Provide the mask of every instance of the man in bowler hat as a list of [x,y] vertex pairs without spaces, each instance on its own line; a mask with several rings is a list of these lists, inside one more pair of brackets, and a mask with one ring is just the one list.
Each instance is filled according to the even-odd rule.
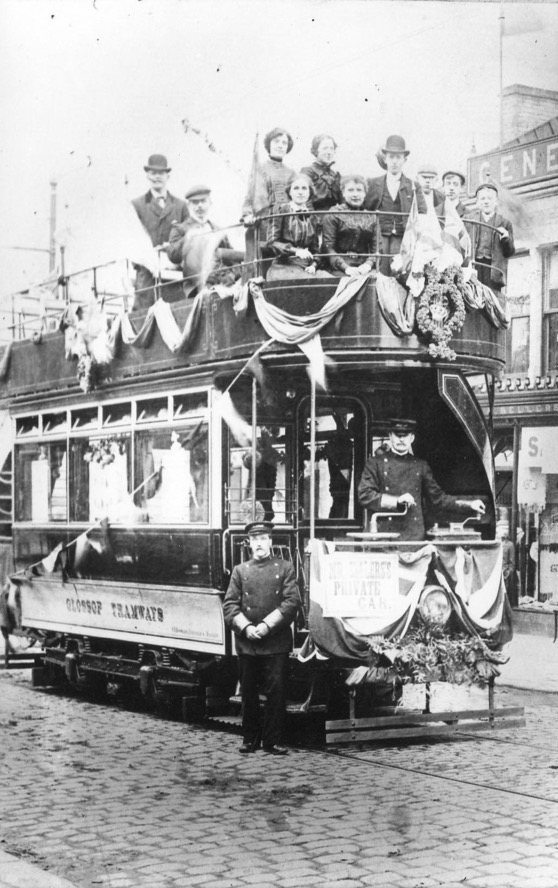
[[[252,559],[234,567],[223,605],[225,622],[235,631],[241,681],[243,742],[239,751],[244,754],[255,752],[261,743],[264,752],[275,755],[286,755],[288,750],[279,745],[286,706],[286,686],[288,659],[292,644],[291,626],[301,601],[292,563],[272,556],[272,524],[262,521],[255,521],[246,526]],[[259,693],[267,695],[261,725]]]
[[379,268],[380,272],[386,275],[394,274],[391,268],[392,257],[399,253],[401,244],[413,198],[413,182],[403,174],[404,165],[409,154],[404,138],[398,135],[390,135],[380,151],[386,168],[386,175],[368,179],[368,188],[363,208],[367,210],[378,210],[383,214],[378,217],[378,224],[381,235],[380,243],[383,256],[380,261]]
[[425,540],[425,531],[423,504],[428,503],[437,510],[451,510],[484,514],[485,506],[482,500],[462,500],[445,493],[438,485],[427,462],[416,457],[411,450],[415,435],[416,421],[408,419],[394,419],[389,422],[389,440],[387,448],[368,459],[358,487],[359,503],[375,512],[393,512],[406,507],[406,512],[401,511],[401,517],[386,518],[394,532],[399,532],[403,540]]
[[[174,196],[168,191],[168,182],[171,170],[165,156],[160,154],[154,154],[149,157],[144,169],[150,186],[147,192],[132,201],[137,214],[149,236],[154,247],[167,247],[172,222],[183,222],[188,216],[186,202]],[[136,266],[136,273],[134,310],[147,308],[155,302],[154,279],[150,271],[142,266]]]

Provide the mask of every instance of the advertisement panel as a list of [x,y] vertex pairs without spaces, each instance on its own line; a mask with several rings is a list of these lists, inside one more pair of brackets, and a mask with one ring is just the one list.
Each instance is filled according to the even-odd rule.
[[325,600],[324,605],[324,617],[370,617],[390,619],[400,598],[398,556],[392,553],[334,552],[324,562],[326,567],[324,579]]
[[81,581],[62,582],[58,579],[43,577],[20,582],[23,625],[47,630],[144,642],[191,650],[224,653],[225,632],[220,595],[214,591],[205,592],[173,589],[168,587],[121,585],[107,582]]

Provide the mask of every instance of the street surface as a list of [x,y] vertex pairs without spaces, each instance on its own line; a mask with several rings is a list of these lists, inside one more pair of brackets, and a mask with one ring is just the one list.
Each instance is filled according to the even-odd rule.
[[[342,754],[293,748],[287,758],[238,754],[239,738],[233,734],[163,719],[152,713],[126,710],[111,700],[101,703],[49,689],[32,689],[29,670],[0,671],[1,782],[0,886],[15,885],[19,888],[160,888],[264,886],[333,888],[463,886],[515,888],[556,888],[558,884],[558,751],[556,747],[557,696],[497,688],[497,705],[526,705],[527,727],[448,740],[344,750]],[[460,691],[473,698],[477,692]]]

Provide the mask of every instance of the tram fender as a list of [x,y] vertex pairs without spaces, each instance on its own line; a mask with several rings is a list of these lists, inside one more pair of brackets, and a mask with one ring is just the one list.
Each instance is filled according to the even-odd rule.
[[76,652],[69,652],[65,654],[64,667],[66,676],[69,682],[76,682],[78,679],[78,660]]
[[142,695],[146,697],[150,695],[153,684],[155,669],[155,667],[151,665],[144,665],[140,667],[139,676],[140,688]]

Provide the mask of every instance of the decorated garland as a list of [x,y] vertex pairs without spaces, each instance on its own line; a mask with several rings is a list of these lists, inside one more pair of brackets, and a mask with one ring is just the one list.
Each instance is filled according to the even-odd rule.
[[103,466],[109,465],[115,461],[117,454],[123,455],[126,451],[127,437],[124,435],[112,435],[96,440],[90,440],[88,448],[83,457],[84,461],[88,463],[96,462]]
[[461,329],[465,320],[465,307],[462,291],[464,284],[462,270],[453,265],[441,272],[432,264],[427,264],[424,269],[426,284],[420,296],[416,319],[419,332],[431,340],[427,350],[432,357],[450,360],[455,360],[456,354],[448,344],[453,335]]
[[[486,686],[490,679],[499,675],[498,665],[506,662],[507,658],[497,651],[492,651],[481,638],[459,634],[450,636],[442,628],[430,625],[418,628],[403,638],[383,639],[372,642],[368,681],[381,677],[385,680],[399,680],[404,684],[443,681],[455,684]],[[391,665],[382,667],[381,661],[387,659]]]

